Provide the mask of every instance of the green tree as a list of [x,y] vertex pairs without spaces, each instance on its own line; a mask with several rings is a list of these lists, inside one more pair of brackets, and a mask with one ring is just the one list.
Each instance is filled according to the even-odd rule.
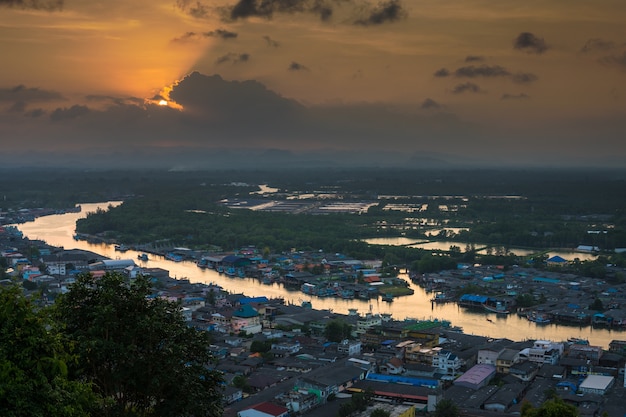
[[438,401],[435,408],[434,417],[458,417],[460,414],[458,408],[454,402],[449,399],[443,399]]
[[220,382],[221,378],[216,371],[211,370],[213,359],[208,349],[209,343],[208,335],[186,325],[179,305],[160,298],[151,298],[151,288],[148,278],[140,277],[128,284],[123,274],[108,273],[98,279],[88,274],[80,275],[67,293],[60,297],[56,304],[56,314],[66,336],[77,347],[78,363],[69,369],[77,376],[93,383],[96,391],[106,400],[100,414],[108,416],[218,416],[222,414]]
[[351,330],[351,326],[347,323],[339,319],[335,319],[328,322],[325,327],[324,335],[329,341],[334,342],[340,342],[343,340],[350,338]]
[[29,300],[24,298],[19,287],[0,288],[0,415],[11,417],[49,416],[54,417],[74,417],[89,416],[91,407],[96,404],[96,398],[88,383],[68,379],[67,364],[71,359],[54,328],[45,310],[35,311]]
[[604,311],[604,307],[602,301],[598,298],[596,298],[592,304],[588,307],[592,310],[600,312]]
[[552,399],[545,402],[540,407],[535,407],[527,401],[522,405],[521,412],[521,417],[578,417],[578,411],[576,407],[566,403],[560,398]]
[[390,412],[386,410],[380,408],[376,408],[370,413],[370,417],[390,417]]

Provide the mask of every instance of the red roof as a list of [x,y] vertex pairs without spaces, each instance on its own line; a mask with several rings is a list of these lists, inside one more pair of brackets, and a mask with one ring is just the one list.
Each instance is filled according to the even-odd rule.
[[268,402],[264,402],[253,406],[251,408],[264,413],[275,416],[279,416],[288,412],[289,411],[287,408]]

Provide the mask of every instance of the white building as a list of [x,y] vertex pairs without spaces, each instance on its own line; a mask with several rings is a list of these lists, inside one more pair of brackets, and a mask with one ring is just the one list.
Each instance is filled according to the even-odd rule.
[[613,386],[615,378],[611,376],[597,375],[590,375],[579,385],[579,390],[584,393],[587,393],[603,395]]
[[352,356],[360,354],[362,346],[361,341],[357,340],[354,341],[344,340],[337,347],[338,354],[339,353],[347,354],[348,356]]

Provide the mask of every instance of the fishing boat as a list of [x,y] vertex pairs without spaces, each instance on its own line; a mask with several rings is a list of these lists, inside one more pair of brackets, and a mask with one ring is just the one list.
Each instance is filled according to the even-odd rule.
[[395,297],[391,294],[389,293],[385,293],[381,298],[382,301],[389,302],[393,302],[394,298]]
[[145,253],[141,253],[143,254],[138,255],[137,258],[142,261],[148,261],[148,259],[149,259],[147,254]]
[[483,303],[483,308],[488,311],[491,312],[498,314],[510,314],[510,312],[506,307],[504,304],[499,301],[494,305],[485,303],[484,305]]
[[536,312],[532,312],[528,313],[527,318],[528,320],[537,324],[549,324],[551,321],[549,317],[544,314]]

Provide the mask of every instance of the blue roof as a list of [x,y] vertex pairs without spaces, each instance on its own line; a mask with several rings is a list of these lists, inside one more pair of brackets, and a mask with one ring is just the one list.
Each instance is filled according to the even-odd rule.
[[542,277],[535,277],[534,276],[533,281],[537,282],[541,282],[557,284],[561,282],[560,281],[559,279],[548,278]]
[[267,297],[263,296],[260,296],[256,297],[247,297],[241,298],[237,301],[242,305],[252,303],[266,303],[269,301]]
[[255,317],[259,315],[257,311],[251,306],[247,304],[244,304],[233,313],[233,316],[244,318],[248,318]]
[[548,259],[547,258],[547,262],[558,263],[563,263],[567,262],[567,260],[557,255],[552,257]]
[[468,301],[472,302],[483,303],[487,301],[489,297],[485,296],[472,294],[464,294],[460,297],[460,301]]

